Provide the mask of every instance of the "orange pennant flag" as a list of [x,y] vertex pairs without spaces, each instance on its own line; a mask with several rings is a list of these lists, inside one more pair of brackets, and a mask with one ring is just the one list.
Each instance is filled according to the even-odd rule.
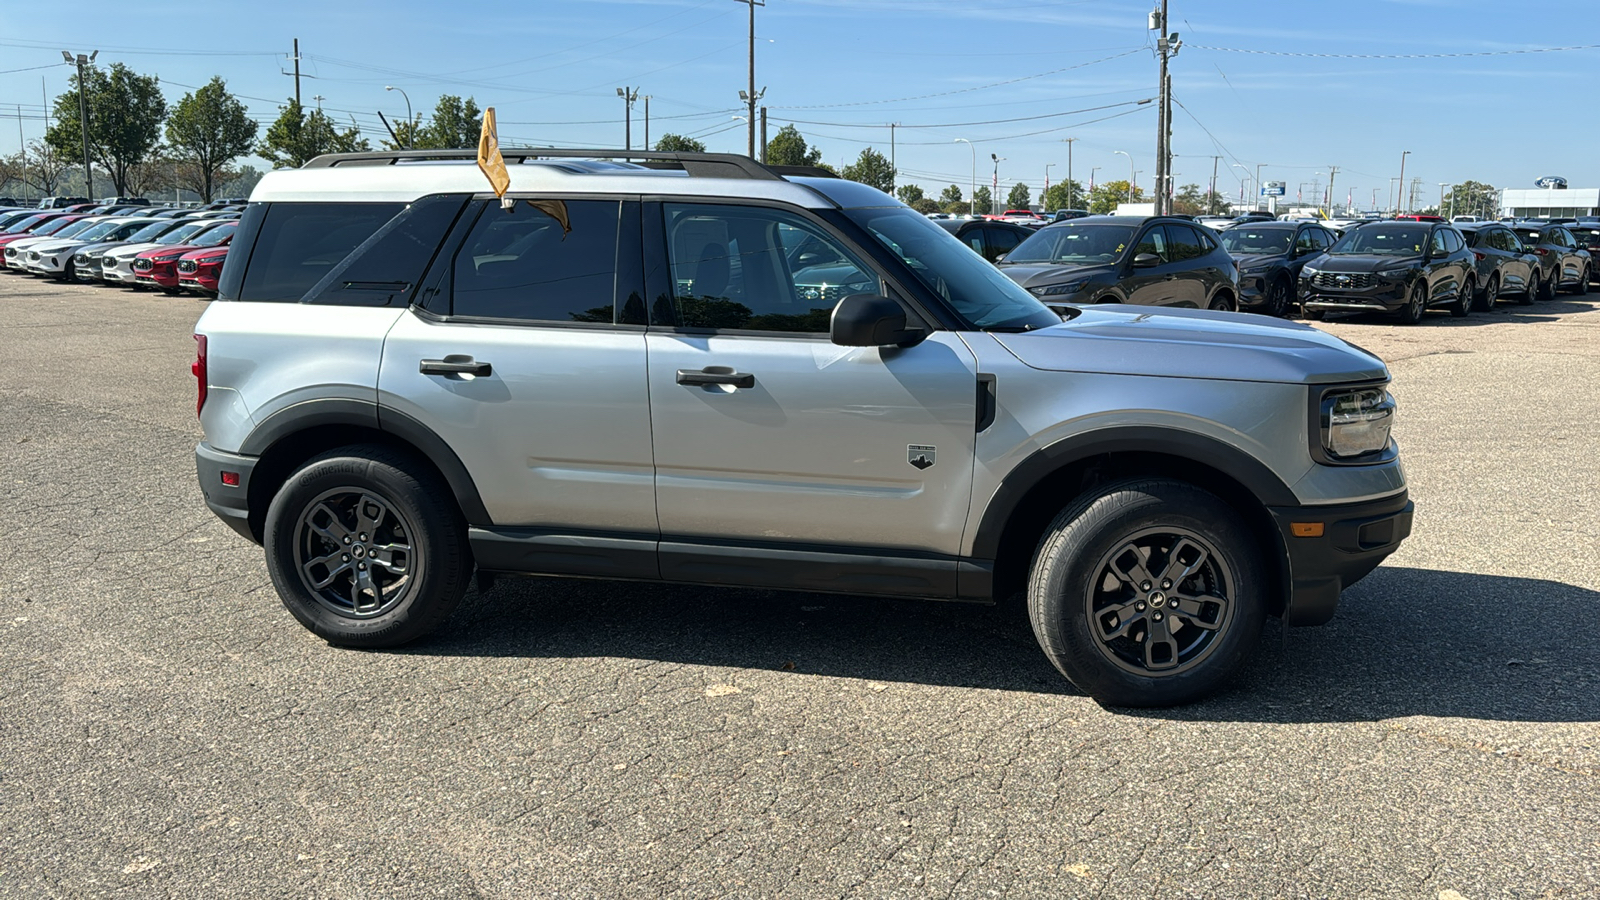
[[510,178],[498,144],[496,120],[494,107],[490,107],[484,111],[477,158],[477,164],[488,179],[497,197],[501,198],[504,205],[504,197],[510,185]]

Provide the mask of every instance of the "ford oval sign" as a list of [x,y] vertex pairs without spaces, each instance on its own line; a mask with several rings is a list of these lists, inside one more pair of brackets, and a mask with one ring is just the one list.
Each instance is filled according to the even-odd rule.
[[1568,185],[1567,179],[1560,176],[1545,176],[1538,179],[1535,183],[1536,187],[1547,189],[1566,189]]

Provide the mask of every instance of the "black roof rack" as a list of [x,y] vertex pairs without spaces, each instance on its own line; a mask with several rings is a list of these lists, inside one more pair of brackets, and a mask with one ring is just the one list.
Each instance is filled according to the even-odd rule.
[[[809,170],[799,174],[827,174],[822,170],[810,171],[810,167],[768,167],[739,154],[633,150],[501,147],[501,155],[508,165],[539,159],[602,159],[622,161],[638,161],[653,168],[681,169],[694,177],[769,180],[783,180],[781,169],[798,168]],[[342,166],[390,165],[410,160],[476,160],[477,150],[411,150],[379,151],[320,155],[306,162],[302,168],[330,168]]]

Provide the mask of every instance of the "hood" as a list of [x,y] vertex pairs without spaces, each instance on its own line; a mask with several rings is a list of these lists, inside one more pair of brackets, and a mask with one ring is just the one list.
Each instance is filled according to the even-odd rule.
[[995,339],[1027,366],[1043,370],[1282,383],[1331,383],[1386,379],[1389,373],[1381,359],[1336,337],[1298,323],[1247,314],[1164,308],[1132,310],[1120,305],[1083,306],[1077,315],[1060,325],[1025,333],[993,333]]
[[206,260],[225,257],[228,251],[228,246],[219,246],[198,249],[184,254],[181,259],[201,261]]
[[122,246],[126,242],[118,241],[108,241],[86,244],[77,248],[76,253],[94,256],[103,254],[108,251]]
[[1337,255],[1325,254],[1315,261],[1313,268],[1323,272],[1346,273],[1357,274],[1418,266],[1421,262],[1421,256]]
[[136,257],[145,258],[156,256],[164,256],[170,254],[176,254],[181,255],[198,250],[211,249],[207,247],[200,247],[189,244],[176,244],[174,245],[155,245],[137,253]]
[[146,250],[159,249],[165,246],[151,242],[145,242],[136,244],[124,244],[112,246],[105,251],[106,256],[120,259],[133,257]]
[[1275,253],[1262,254],[1234,255],[1236,266],[1240,269],[1256,266],[1267,265],[1277,262],[1281,262],[1287,260],[1287,254]]
[[1069,266],[1054,264],[1015,263],[999,265],[1000,271],[1023,288],[1038,287],[1085,279],[1095,276],[1114,276],[1115,265],[1099,265]]
[[43,253],[53,253],[65,250],[74,250],[85,242],[74,239],[43,239],[36,243],[29,245],[29,249]]

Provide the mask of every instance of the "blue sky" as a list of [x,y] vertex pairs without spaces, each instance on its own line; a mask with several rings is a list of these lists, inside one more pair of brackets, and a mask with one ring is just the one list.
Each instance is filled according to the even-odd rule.
[[[2,0],[0,22],[0,154],[16,150],[19,129],[30,140],[43,132],[41,85],[52,100],[67,87],[60,49],[89,52],[160,76],[170,101],[219,74],[266,126],[293,88],[288,57],[293,38],[301,38],[303,100],[380,138],[377,110],[403,118],[402,87],[420,113],[444,93],[468,95],[498,111],[503,145],[622,146],[623,85],[650,95],[651,139],[667,131],[698,136],[713,150],[743,151],[746,137],[737,92],[745,87],[748,7],[737,0],[590,0],[498,5],[438,2],[217,4],[149,0],[135,5],[80,0],[69,15],[37,15],[38,4]],[[1245,170],[1307,194],[1337,165],[1336,194],[1384,205],[1406,149],[1406,178],[1421,177],[1426,203],[1439,196],[1437,183],[1472,179],[1525,188],[1543,174],[1565,175],[1574,188],[1600,185],[1594,147],[1600,115],[1594,92],[1600,49],[1510,53],[1600,43],[1600,4],[1589,2],[1478,2],[1471,0],[1350,0],[1346,2],[1172,0],[1171,25],[1185,45],[1173,62],[1175,171],[1179,183],[1209,183],[1216,155],[1218,190],[1237,198]],[[771,0],[757,11],[757,88],[765,86],[772,132],[790,121],[835,165],[853,160],[866,145],[889,154],[892,121],[900,178],[936,190],[957,183],[989,183],[997,154],[1002,195],[1017,180],[1038,188],[1066,177],[1069,136],[1076,180],[1128,178],[1130,153],[1142,187],[1154,182],[1155,104],[1133,105],[1156,94],[1156,65],[1146,19],[1153,0]],[[634,108],[634,145],[643,141],[643,99]]]

